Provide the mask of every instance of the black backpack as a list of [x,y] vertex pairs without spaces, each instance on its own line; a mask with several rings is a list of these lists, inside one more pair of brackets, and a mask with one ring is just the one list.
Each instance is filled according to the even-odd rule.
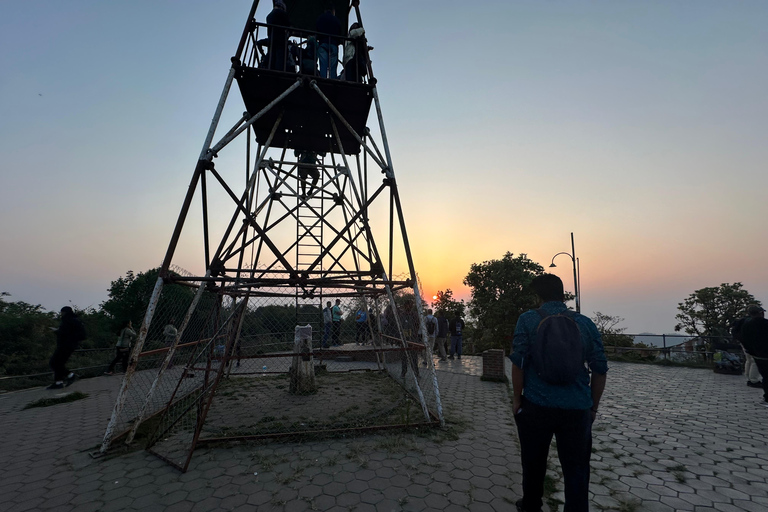
[[530,349],[530,360],[533,368],[542,380],[550,384],[563,386],[575,383],[580,375],[585,372],[584,359],[584,350],[578,326],[572,316],[571,312],[550,315],[542,309],[537,309],[538,314],[542,317],[536,332],[536,338]]
[[428,318],[427,323],[427,332],[430,336],[434,334],[435,332],[435,325],[436,321],[434,318],[430,320]]

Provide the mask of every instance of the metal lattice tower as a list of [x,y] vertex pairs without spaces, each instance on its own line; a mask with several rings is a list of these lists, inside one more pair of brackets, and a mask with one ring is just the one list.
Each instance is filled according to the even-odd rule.
[[[154,419],[148,441],[151,451],[185,471],[196,445],[209,441],[271,437],[280,435],[443,424],[443,417],[431,353],[425,333],[422,306],[374,76],[358,2],[335,1],[342,24],[354,17],[357,29],[337,39],[356,54],[344,64],[344,77],[321,76],[315,65],[318,43],[325,35],[314,31],[314,21],[322,12],[318,2],[286,1],[292,27],[255,21],[259,0],[254,0],[174,230],[101,448],[103,454],[118,437],[131,443],[148,418]],[[180,242],[195,223],[191,212],[196,199],[202,219],[200,260],[206,271],[191,274],[173,270]],[[216,141],[216,136],[235,81],[247,111]],[[324,398],[331,381],[358,372],[359,395]],[[326,331],[322,309],[328,299],[338,301],[345,316]],[[245,152],[245,182],[236,157],[237,150]],[[287,415],[275,420],[275,409],[296,411],[297,421]],[[230,406],[221,398],[231,392],[244,402]],[[232,214],[223,219],[224,204]]]

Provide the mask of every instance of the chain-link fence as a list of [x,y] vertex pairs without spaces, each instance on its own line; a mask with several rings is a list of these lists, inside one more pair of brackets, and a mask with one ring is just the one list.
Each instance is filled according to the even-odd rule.
[[[226,439],[248,439],[320,434],[439,424],[442,416],[430,348],[425,345],[420,325],[424,325],[412,289],[403,289],[392,295],[382,290],[361,294],[345,289],[322,289],[322,294],[309,297],[285,297],[283,289],[255,288],[232,297],[203,291],[195,309],[188,313],[196,290],[176,284],[164,286],[133,375],[126,376],[124,401],[108,438],[110,442],[123,435],[130,441],[135,431],[141,439],[146,438],[152,452],[181,469],[185,469],[196,445]],[[188,314],[190,322],[182,331],[179,322]],[[169,355],[177,337],[177,345],[173,355]]]

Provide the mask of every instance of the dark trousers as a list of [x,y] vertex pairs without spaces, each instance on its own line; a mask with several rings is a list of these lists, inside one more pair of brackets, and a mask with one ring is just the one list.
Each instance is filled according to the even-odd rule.
[[762,379],[762,382],[764,393],[763,397],[764,401],[768,402],[768,359],[759,359],[755,358],[754,360]]
[[325,323],[324,326],[324,331],[322,341],[322,347],[325,347],[324,348],[329,346],[329,341],[331,337],[332,323]]
[[335,321],[333,322],[332,331],[332,344],[335,345],[340,345],[340,338],[341,322],[339,321]]
[[366,322],[357,322],[356,343],[366,343],[366,336],[367,326]]
[[527,511],[539,511],[542,505],[544,479],[546,472],[548,454],[553,434],[556,438],[558,455],[562,468],[564,478],[565,498],[564,512],[587,512],[592,439],[591,430],[592,417],[589,409],[570,410],[542,407],[523,400],[521,412],[515,416],[521,448],[521,460],[523,468],[523,509]]
[[66,363],[76,348],[74,347],[57,346],[49,362],[50,367],[54,373],[54,380],[57,382],[64,381],[70,372],[66,367]]
[[123,349],[116,347],[116,353],[115,357],[110,364],[108,370],[110,373],[114,371],[117,363],[121,361],[123,372],[127,371],[128,361],[130,350],[128,347]]

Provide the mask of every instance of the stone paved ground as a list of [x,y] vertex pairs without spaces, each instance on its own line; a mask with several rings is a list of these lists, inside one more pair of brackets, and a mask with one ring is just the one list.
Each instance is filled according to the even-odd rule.
[[[29,401],[56,393],[38,389],[0,395],[0,510],[12,512],[27,510],[87,511],[136,510],[202,511],[213,510],[301,511],[306,510],[355,511],[512,511],[520,490],[521,476],[516,438],[506,385],[480,381],[480,357],[439,364],[438,377],[450,427],[446,432],[391,434],[296,443],[251,444],[197,450],[189,471],[183,475],[144,450],[95,461],[88,454],[100,441],[120,380],[115,376],[79,381],[66,390],[89,393],[88,399],[46,408],[21,410]],[[768,510],[768,409],[757,404],[761,391],[746,387],[743,377],[716,375],[712,371],[613,363],[607,389],[595,430],[592,484],[593,510],[694,510]],[[562,495],[556,490],[548,499],[554,507]],[[557,475],[557,462],[553,460],[552,473]]]

